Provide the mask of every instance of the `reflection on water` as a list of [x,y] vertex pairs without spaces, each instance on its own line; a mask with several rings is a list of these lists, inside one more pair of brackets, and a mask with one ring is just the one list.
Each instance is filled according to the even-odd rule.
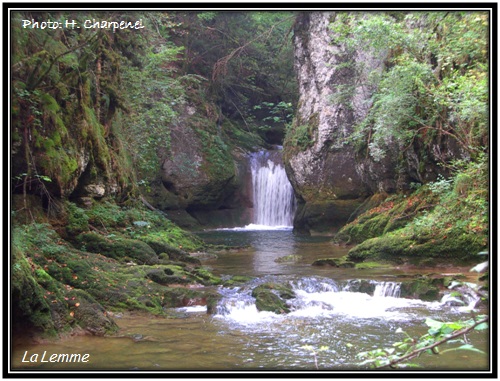
[[[316,267],[311,267],[311,263],[316,259],[322,258],[341,257],[347,254],[348,249],[332,246],[330,237],[307,237],[294,235],[291,229],[271,230],[227,230],[198,233],[204,240],[210,243],[231,246],[248,246],[249,248],[236,251],[218,253],[218,260],[206,263],[213,267],[214,272],[222,274],[256,276],[274,274],[312,275],[316,273],[325,273],[329,271]],[[280,262],[279,259],[287,256],[296,256],[293,260]]]
[[[435,302],[414,301],[383,296],[397,291],[393,280],[406,270],[362,270],[310,266],[315,259],[347,255],[347,249],[333,246],[327,237],[295,237],[290,230],[274,231],[220,231],[199,233],[204,239],[213,243],[250,247],[218,254],[218,258],[204,262],[220,275],[245,275],[259,277],[251,282],[278,281],[291,281],[298,297],[291,301],[292,312],[285,315],[257,311],[251,294],[252,284],[238,288],[220,290],[225,299],[226,312],[213,316],[207,315],[204,307],[178,309],[179,318],[171,319],[134,314],[127,314],[116,321],[120,327],[119,337],[100,338],[92,337],[74,337],[50,344],[27,345],[19,342],[13,352],[13,367],[27,369],[45,369],[184,370],[188,371],[207,370],[316,370],[315,357],[304,346],[309,345],[315,348],[325,346],[329,349],[316,353],[316,360],[320,369],[333,370],[361,370],[356,364],[356,353],[390,345],[403,338],[395,331],[401,327],[414,338],[426,334],[425,317],[446,321],[470,318],[467,314]],[[425,369],[472,370],[488,370],[488,357],[474,352],[450,352],[437,356],[422,356],[417,360]],[[20,362],[26,353],[88,353],[92,356],[90,364],[33,364]],[[387,280],[374,295],[348,292],[346,280],[356,278]],[[488,352],[488,333],[483,331],[469,333],[466,338],[477,347]],[[276,261],[288,255],[297,256],[291,261]]]

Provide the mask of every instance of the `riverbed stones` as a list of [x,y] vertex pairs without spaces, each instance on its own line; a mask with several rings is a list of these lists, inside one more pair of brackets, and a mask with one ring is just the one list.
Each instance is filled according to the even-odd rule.
[[286,300],[294,298],[295,294],[290,286],[276,283],[265,283],[253,288],[252,295],[256,300],[256,306],[259,311],[266,311],[273,312],[277,314],[282,314],[290,312],[290,308],[286,305]]

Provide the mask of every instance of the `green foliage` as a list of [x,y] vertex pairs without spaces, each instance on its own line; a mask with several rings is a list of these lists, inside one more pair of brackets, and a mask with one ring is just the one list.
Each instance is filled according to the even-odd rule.
[[[388,147],[396,143],[404,150],[417,139],[428,145],[438,136],[446,136],[455,140],[465,152],[472,156],[479,154],[488,139],[488,28],[489,22],[487,13],[451,11],[447,12],[407,12],[339,13],[330,28],[334,34],[333,43],[346,45],[346,55],[361,49],[386,57],[386,70],[381,73],[378,69],[368,74],[367,78],[362,78],[363,63],[352,62],[356,67],[355,71],[364,85],[378,87],[373,98],[373,105],[368,116],[359,126],[352,138],[366,143],[374,160],[379,161],[385,157]],[[350,91],[341,87],[339,94]]]
[[210,80],[210,93],[216,97],[219,108],[219,117],[224,116],[233,120],[242,121],[246,129],[254,128],[258,131],[261,125],[274,126],[274,114],[269,113],[265,108],[253,108],[266,102],[273,105],[295,103],[297,98],[297,86],[293,70],[293,51],[291,30],[295,16],[290,12],[201,12],[182,16],[189,34],[183,38],[187,52],[186,69],[189,73],[196,73]]
[[454,176],[448,178],[440,177],[434,182],[422,186],[409,197],[402,195],[393,198],[359,216],[356,220],[342,228],[336,236],[337,241],[360,244],[349,251],[349,258],[354,261],[363,261],[372,258],[382,258],[390,260],[417,262],[429,257],[436,261],[444,261],[448,258],[468,262],[476,259],[476,253],[487,247],[489,238],[488,163],[486,155],[479,155],[476,161],[460,161],[453,163]]
[[175,72],[175,65],[176,57],[182,52],[183,48],[174,46],[163,41],[165,45],[158,49],[154,47],[149,48],[149,52],[141,60],[141,67],[129,66],[123,70],[123,83],[129,94],[126,102],[128,111],[128,117],[120,121],[121,135],[125,145],[131,154],[132,159],[140,178],[153,179],[159,168],[158,152],[162,149],[168,151],[170,146],[170,125],[175,121],[179,114],[177,109],[185,103],[186,93],[183,77],[179,77]]
[[[489,315],[477,315],[473,313],[471,318],[466,320],[454,321],[441,321],[427,317],[424,323],[428,327],[426,333],[418,337],[413,337],[399,327],[396,331],[397,334],[402,334],[403,336],[401,340],[392,344],[391,346],[358,353],[357,357],[361,366],[367,365],[372,368],[383,368],[388,367],[395,368],[418,367],[418,363],[408,363],[424,354],[433,355],[443,354],[447,352],[462,351],[471,351],[486,355],[485,353],[472,345],[467,338],[468,333],[483,331],[489,329]],[[454,291],[450,294],[454,297],[455,302],[461,302],[460,298],[470,289],[475,296],[480,296],[487,302],[488,295],[482,292],[479,285],[466,282],[456,281],[452,281],[448,287],[450,290],[457,289],[457,286],[464,287],[461,291]],[[448,349],[440,350],[445,344]]]
[[300,150],[304,150],[309,147],[314,143],[313,136],[314,127],[311,123],[309,124],[301,124],[299,125],[294,121],[291,126],[288,126],[286,132],[285,139],[287,150],[293,150],[297,149]]
[[[419,356],[424,353],[431,355],[443,353],[451,351],[464,350],[477,352],[485,354],[481,350],[477,349],[464,338],[465,334],[473,330],[480,331],[488,328],[488,317],[483,315],[464,321],[443,322],[428,318],[424,321],[428,328],[428,332],[418,338],[414,338],[400,328],[396,329],[396,333],[405,335],[402,341],[393,343],[391,347],[385,348],[378,348],[374,350],[358,353],[357,358],[362,361],[358,365],[368,365],[374,368],[382,368],[387,367],[396,368],[412,366],[415,367],[419,365],[412,363],[403,363]],[[439,347],[444,344],[462,344],[445,350],[440,352]]]
[[257,124],[257,129],[264,132],[270,130],[275,126],[283,125],[285,126],[289,125],[292,121],[294,113],[292,103],[288,102],[288,103],[282,101],[276,104],[272,102],[263,102],[260,104],[253,107],[254,110],[261,110],[268,113],[269,116],[266,116],[261,119],[266,124]]
[[71,236],[76,236],[81,233],[88,231],[89,227],[88,222],[89,224],[89,218],[85,211],[74,204],[68,202],[66,206],[68,211],[68,223],[66,227],[67,233]]
[[[66,20],[75,16],[70,13],[64,12],[14,12],[12,16],[13,52],[12,72],[13,76],[13,94],[12,111],[15,116],[12,126],[20,144],[19,149],[13,151],[13,174],[26,173],[28,182],[34,175],[45,176],[53,181],[49,184],[37,184],[29,189],[23,181],[23,192],[42,193],[46,197],[67,197],[75,188],[79,178],[90,156],[90,165],[106,178],[116,178],[120,188],[127,185],[132,174],[121,159],[124,154],[109,127],[112,123],[122,102],[119,88],[121,55],[126,50],[125,46],[130,40],[126,32],[114,34],[108,30],[78,33],[74,30],[57,29],[43,38],[37,29],[23,29],[21,19],[42,18]],[[89,11],[89,19],[96,15]],[[136,32],[135,37],[140,38],[141,32]]]

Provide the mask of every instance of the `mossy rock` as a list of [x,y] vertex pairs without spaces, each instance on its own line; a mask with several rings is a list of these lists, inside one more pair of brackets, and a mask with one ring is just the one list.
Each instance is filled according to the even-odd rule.
[[11,289],[11,293],[13,324],[13,330],[24,331],[28,329],[33,329],[36,331],[55,334],[56,327],[51,315],[51,307],[44,297],[46,292],[33,276],[28,262],[21,252],[14,246],[12,252]]
[[115,332],[119,329],[114,321],[109,317],[105,315],[105,311],[101,304],[89,302],[86,300],[82,299],[79,306],[74,309],[74,316],[81,328],[95,336],[103,336],[106,334]]
[[404,298],[413,298],[420,299],[426,301],[434,301],[439,299],[439,287],[435,285],[435,281],[431,278],[422,277],[416,280],[410,281],[403,281],[401,284],[401,291],[400,295]]
[[469,264],[479,260],[477,253],[483,249],[483,244],[474,234],[464,234],[457,236],[450,235],[444,236],[411,236],[406,234],[403,229],[380,237],[367,240],[351,249],[348,254],[348,258],[354,262],[358,262],[381,259],[397,263],[408,262],[417,265],[422,265],[433,266],[451,260],[455,263]]
[[359,244],[369,239],[378,237],[404,227],[414,218],[421,214],[424,210],[429,210],[436,201],[434,196],[428,190],[422,189],[408,197],[403,194],[389,197],[387,194],[378,194],[373,196],[364,203],[356,213],[356,219],[341,228],[334,238],[334,242],[350,244]]
[[283,300],[277,295],[270,290],[259,290],[259,292],[253,292],[251,296],[254,296],[256,300],[256,306],[259,311],[267,311],[272,312],[277,314],[281,314],[290,312],[289,308],[288,308]]
[[218,301],[222,297],[216,290],[210,289],[196,289],[181,287],[173,287],[165,290],[163,294],[163,308],[174,308],[198,305],[207,305],[207,312],[214,311]]
[[143,237],[139,239],[145,243],[152,248],[157,255],[163,254],[167,255],[169,259],[195,264],[201,264],[199,259],[191,256],[185,251],[180,248],[175,247],[171,245],[156,238]]
[[386,268],[390,268],[391,266],[392,265],[376,262],[361,262],[363,263],[359,263],[355,264],[355,268],[361,270],[367,269]]
[[174,272],[168,268],[163,269],[152,269],[147,272],[146,277],[154,282],[162,285],[179,284],[188,284],[192,282],[192,279],[186,275],[174,275]]
[[348,253],[348,259],[357,263],[368,260],[381,259],[385,259],[393,261],[401,261],[403,256],[404,257],[408,255],[408,250],[415,242],[410,238],[396,235],[392,233],[381,237],[369,239],[351,249]]
[[89,218],[84,210],[78,207],[74,203],[66,202],[66,209],[68,213],[67,220],[66,232],[68,238],[74,237],[89,230]]
[[121,238],[114,240],[109,239],[94,233],[80,234],[77,239],[81,246],[87,251],[101,254],[107,257],[115,259],[124,262],[133,261],[139,264],[144,264],[151,265],[160,263],[158,257],[152,248],[144,242],[138,240]]
[[342,257],[344,258],[327,258],[315,260],[312,264],[314,266],[331,266],[339,268],[351,268],[355,267],[355,263],[351,261],[346,260],[346,258]]
[[252,291],[252,295],[256,300],[256,306],[259,311],[266,311],[273,312],[277,314],[281,314],[290,312],[290,308],[286,305],[285,300],[294,298],[295,294],[291,288],[291,287],[285,285],[274,283],[265,283],[256,287]]
[[292,263],[300,261],[302,258],[302,256],[300,255],[289,255],[281,257],[280,257],[274,260],[274,262],[279,263],[285,263],[290,262]]
[[226,287],[231,287],[235,285],[240,285],[249,282],[254,279],[253,277],[245,276],[240,276],[236,275],[238,276],[232,276],[230,279],[226,280],[223,281],[223,285]]
[[373,295],[374,292],[376,287],[376,283],[372,281],[363,279],[358,279],[354,280],[349,281],[349,290],[352,292],[356,292],[365,293],[371,295]]
[[192,273],[196,278],[200,280],[202,284],[209,285],[219,285],[223,282],[221,278],[216,276],[207,269],[202,267],[198,267],[193,270]]

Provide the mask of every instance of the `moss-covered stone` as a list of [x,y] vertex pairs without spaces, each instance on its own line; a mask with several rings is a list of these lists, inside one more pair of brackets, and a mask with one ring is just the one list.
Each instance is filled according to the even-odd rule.
[[389,234],[382,237],[369,239],[349,250],[348,255],[349,260],[356,262],[362,262],[366,260],[387,259],[396,262],[401,262],[408,249],[414,243],[413,239],[406,237],[393,234]]
[[343,258],[327,258],[315,260],[312,264],[314,266],[325,266],[327,265],[340,268],[351,268],[355,267],[355,263],[346,259],[346,257],[341,257]]
[[289,308],[286,304],[285,300],[294,298],[295,294],[291,288],[291,287],[285,285],[274,283],[265,283],[256,287],[252,291],[252,295],[256,300],[256,306],[259,311],[268,311],[280,314],[291,312]]
[[[47,291],[37,282],[32,270],[31,265],[21,251],[15,246],[12,247],[12,255],[11,286],[12,310],[12,318],[13,330],[18,331],[24,331],[27,329],[33,329],[54,336],[56,327],[52,319],[50,306],[46,299],[46,295]],[[44,278],[46,285],[49,279]]]
[[280,257],[274,260],[277,263],[285,263],[289,262],[292,263],[300,261],[302,258],[302,256],[300,255],[288,255],[286,256]]
[[222,279],[221,278],[216,276],[207,269],[203,267],[198,267],[198,268],[193,269],[192,274],[204,284],[207,285],[218,285],[222,283]]
[[196,258],[191,256],[185,251],[180,248],[171,245],[161,239],[161,237],[156,237],[146,236],[139,239],[144,242],[155,251],[155,253],[159,255],[165,253],[170,259],[194,264],[201,264],[200,260]]
[[363,263],[359,263],[355,264],[355,268],[361,270],[369,269],[382,268],[390,268],[391,266],[392,265],[376,262],[361,262]]
[[459,236],[436,236],[432,237],[424,236],[409,236],[403,231],[397,231],[377,238],[369,239],[351,249],[348,254],[348,258],[355,262],[361,262],[367,260],[378,260],[376,259],[388,260],[397,263],[407,262],[417,265],[434,265],[452,260],[456,263],[461,263],[465,264],[480,260],[477,255],[484,246],[484,243],[472,234],[463,234]]
[[214,312],[215,307],[220,296],[215,290],[207,289],[196,289],[184,287],[173,287],[165,290],[163,296],[163,304],[164,308],[173,308],[198,305],[207,306],[207,312],[209,313]]
[[68,222],[66,228],[66,232],[69,237],[74,237],[89,230],[89,218],[85,211],[74,204],[68,202],[66,205],[68,213]]
[[157,264],[159,261],[158,257],[152,248],[144,242],[137,240],[121,238],[115,240],[107,238],[95,233],[88,233],[78,236],[78,241],[83,248],[88,251],[101,254],[107,257],[119,260],[124,262],[133,261],[139,264]]
[[249,282],[254,279],[254,278],[247,276],[243,276],[235,275],[237,276],[233,276],[229,279],[223,281],[223,285],[226,287],[231,287],[236,285],[240,285]]
[[95,336],[103,336],[106,334],[112,333],[117,331],[118,327],[114,321],[107,315],[105,309],[99,303],[90,301],[86,298],[79,298],[80,301],[78,306],[71,308],[71,312],[74,312],[74,316],[80,327]]
[[410,281],[402,281],[400,291],[401,293],[401,297],[410,298],[414,298],[423,300],[428,301],[434,301],[439,299],[439,287],[433,284],[433,279],[424,277],[419,279]]
[[363,242],[368,239],[378,237],[403,227],[410,221],[417,216],[433,207],[433,205],[436,201],[436,197],[426,189],[423,189],[408,197],[404,194],[389,196],[384,193],[374,195],[363,204],[357,212],[357,216],[355,220],[343,226],[335,236],[334,241],[338,243],[355,244]]

